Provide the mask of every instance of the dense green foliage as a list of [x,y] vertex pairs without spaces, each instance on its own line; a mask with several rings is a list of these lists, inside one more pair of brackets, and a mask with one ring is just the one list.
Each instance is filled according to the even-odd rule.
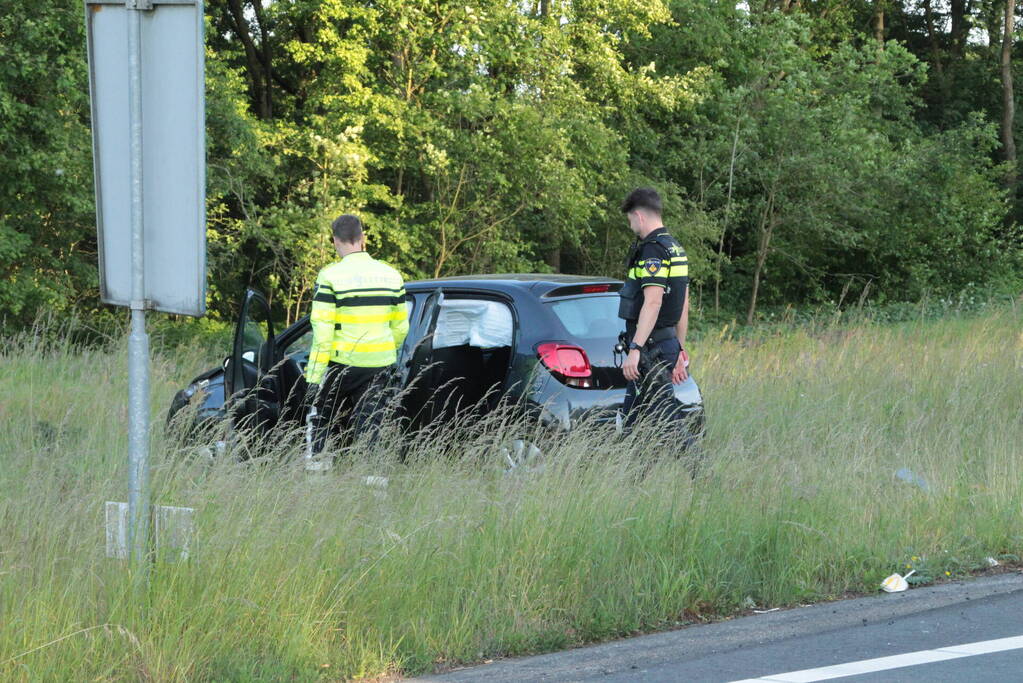
[[[949,296],[966,288],[1019,288],[1022,274],[1015,163],[1003,163],[999,66],[1003,6],[988,1],[943,5],[845,0],[738,6],[706,0],[459,0],[292,0],[209,0],[207,45],[210,310],[229,318],[244,286],[267,289],[283,318],[303,312],[315,271],[332,256],[327,233],[330,218],[349,210],[365,216],[374,250],[412,278],[472,272],[555,271],[617,275],[629,234],[616,207],[629,188],[654,184],[666,196],[667,221],[690,251],[698,306],[753,318],[757,304],[914,300],[927,293]],[[79,0],[14,0],[0,17],[0,313],[17,325],[46,309],[96,306],[97,283],[82,7]]]
[[0,317],[31,318],[40,308],[62,309],[85,297],[96,296],[96,243],[93,214],[91,150],[87,115],[89,104],[86,65],[81,48],[84,43],[82,8],[76,3],[63,0],[43,0],[37,3],[22,2],[6,3],[0,15]]

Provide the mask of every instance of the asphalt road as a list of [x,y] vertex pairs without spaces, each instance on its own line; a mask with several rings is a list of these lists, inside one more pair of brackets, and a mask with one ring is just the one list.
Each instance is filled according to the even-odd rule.
[[599,681],[606,682],[635,681],[669,682],[790,681],[840,680],[862,682],[1023,681],[1023,574],[1015,572],[969,581],[780,611],[539,656],[507,660],[420,679],[439,682]]

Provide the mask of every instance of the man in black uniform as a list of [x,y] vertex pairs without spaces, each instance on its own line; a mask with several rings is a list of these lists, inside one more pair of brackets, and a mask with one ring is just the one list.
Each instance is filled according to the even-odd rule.
[[637,239],[628,256],[626,282],[620,293],[619,317],[625,320],[628,354],[622,368],[628,384],[625,403],[626,429],[630,428],[642,412],[656,411],[669,418],[678,418],[672,383],[679,384],[687,379],[686,358],[683,349],[688,325],[688,260],[682,247],[664,228],[661,217],[662,203],[659,194],[651,188],[638,188],[630,193],[621,206]]

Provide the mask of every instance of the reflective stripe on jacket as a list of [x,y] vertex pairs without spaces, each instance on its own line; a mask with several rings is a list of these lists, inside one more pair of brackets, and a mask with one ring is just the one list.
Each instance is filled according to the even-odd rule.
[[409,331],[403,279],[398,271],[384,263],[373,259],[367,252],[355,252],[323,268],[318,274],[310,318],[313,332],[313,340],[305,375],[309,383],[320,383],[329,361],[357,367],[382,367],[396,363],[397,352]]
[[619,317],[629,321],[637,321],[644,301],[643,288],[649,286],[658,286],[666,289],[654,328],[675,326],[681,317],[688,284],[688,261],[684,248],[662,227],[653,231],[644,239],[635,243],[626,262],[626,283],[620,291]]

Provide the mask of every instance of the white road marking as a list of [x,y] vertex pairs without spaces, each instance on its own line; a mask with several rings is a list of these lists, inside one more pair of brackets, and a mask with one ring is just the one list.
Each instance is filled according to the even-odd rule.
[[735,681],[732,683],[807,683],[876,672],[954,659],[1019,649],[1023,649],[1023,635],[1006,638],[970,643],[879,658],[858,661],[837,665],[769,675],[757,678]]

